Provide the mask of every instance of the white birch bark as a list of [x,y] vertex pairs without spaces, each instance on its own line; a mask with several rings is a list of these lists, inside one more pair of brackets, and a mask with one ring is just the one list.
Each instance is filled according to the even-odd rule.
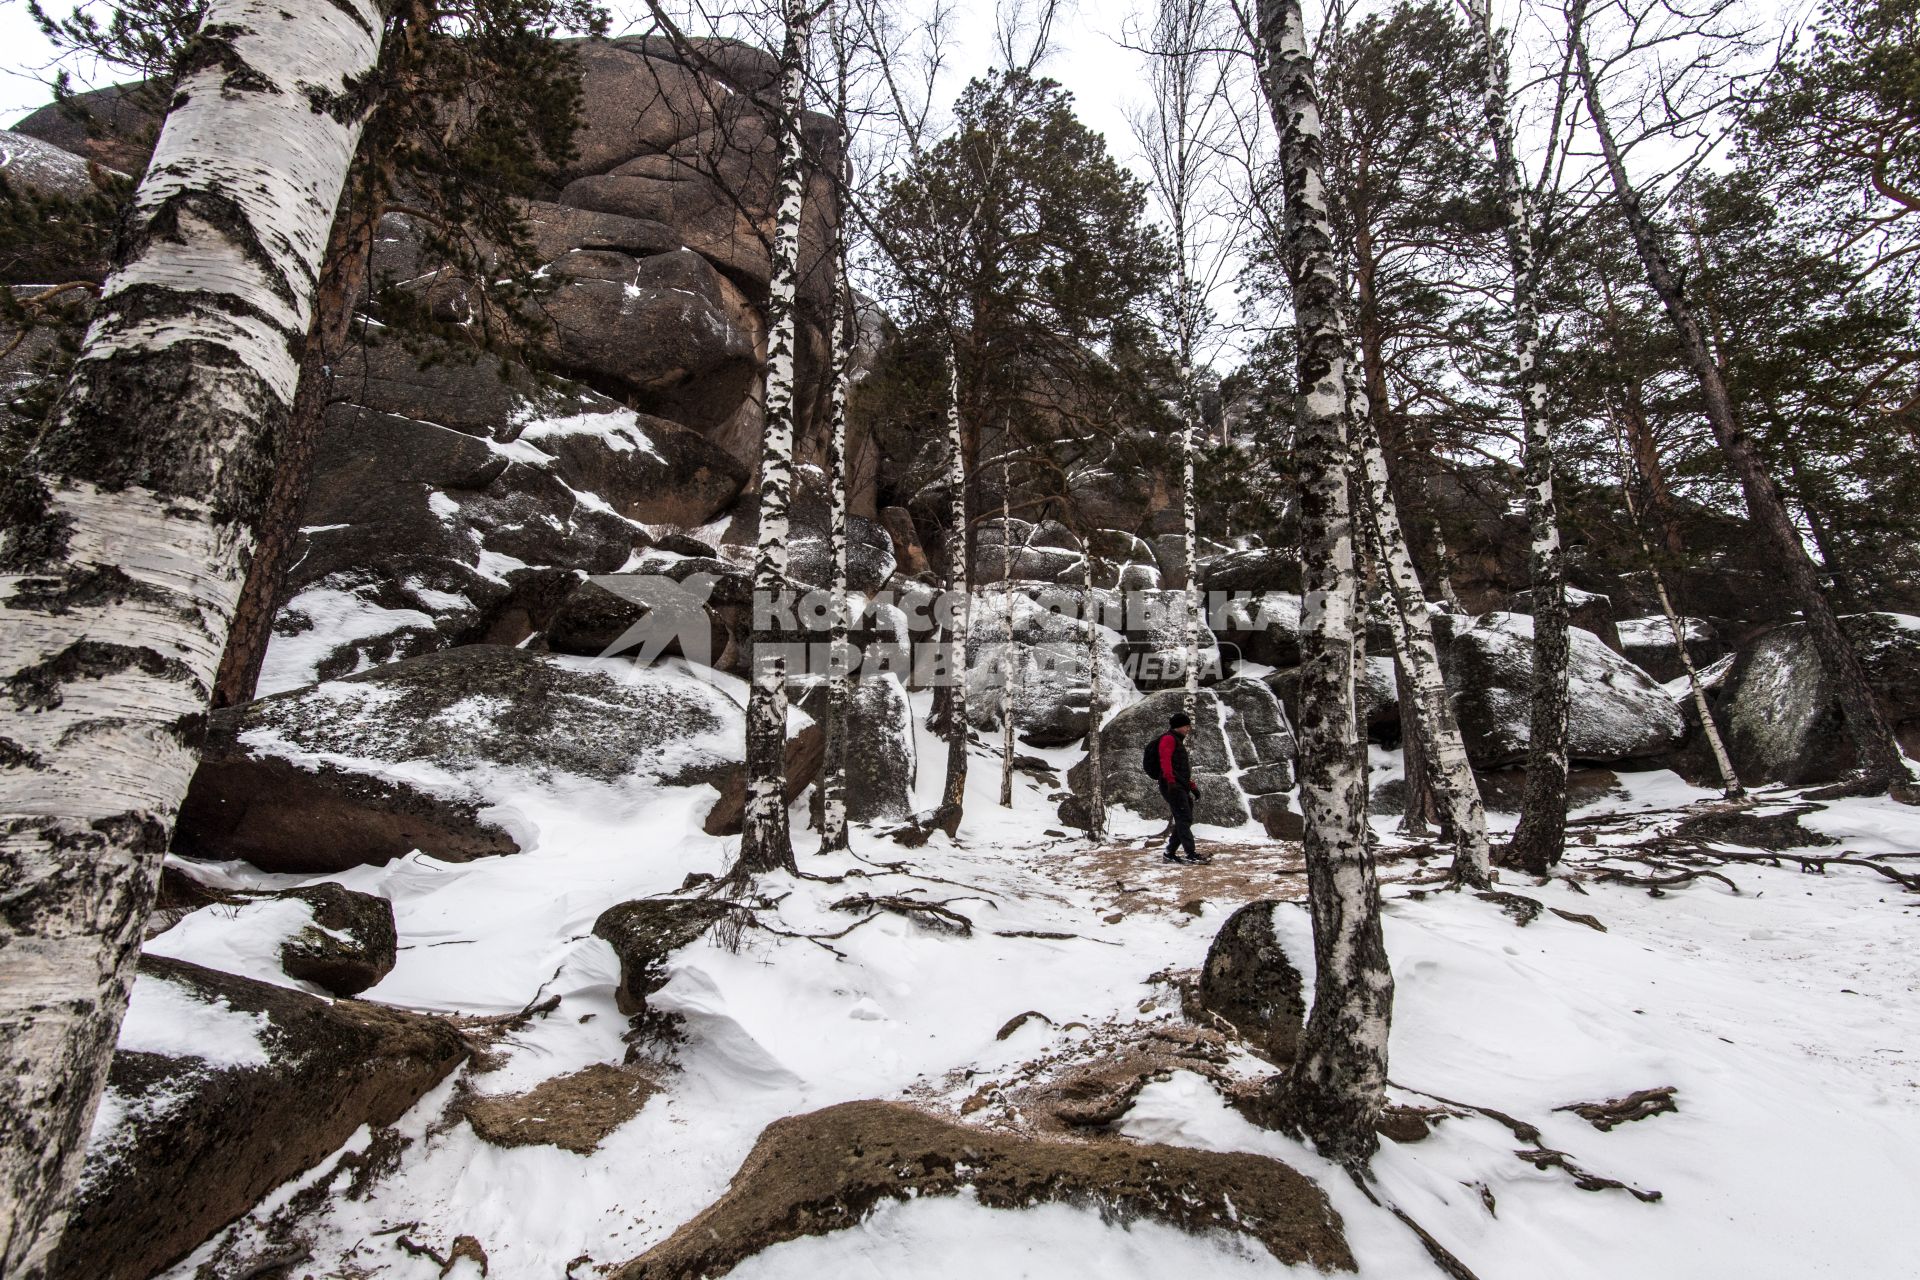
[[965,783],[968,769],[969,726],[967,717],[966,656],[970,633],[971,600],[969,591],[967,485],[964,432],[960,406],[958,357],[950,330],[944,352],[947,388],[946,425],[948,441],[948,464],[945,478],[950,492],[950,525],[947,537],[947,590],[954,614],[947,638],[953,657],[945,726],[947,754],[941,804],[935,814],[935,823],[951,837],[956,835],[964,812]]
[[1688,650],[1685,628],[1674,606],[1655,558],[1634,495],[1630,471],[1634,467],[1616,425],[1616,442],[1622,470],[1621,485],[1624,502],[1654,585],[1660,607],[1674,641],[1693,701],[1720,778],[1724,797],[1736,800],[1746,793],[1732,764],[1717,726],[1699,674]]
[[1014,639],[1015,612],[1010,584],[1013,550],[1010,540],[1010,499],[1008,469],[1003,464],[1001,471],[1002,504],[1002,596],[1006,638],[1001,692],[1002,756],[1000,805],[1012,808],[1013,761],[1015,733],[1014,720],[1017,703],[1015,683],[1015,662],[1024,666],[1023,658],[1017,654]]
[[[765,414],[753,587],[758,599],[771,602],[787,592],[789,517],[795,422],[797,286],[805,179],[802,119],[811,12],[806,0],[787,0],[781,65],[779,198],[775,215],[772,274],[768,306],[768,356],[764,387]],[[758,873],[795,869],[786,799],[785,751],[788,708],[786,663],[775,647],[781,640],[769,627],[756,627],[752,640],[751,680],[746,718],[746,797],[740,857],[732,875],[736,879]]]
[[1363,467],[1361,481],[1374,531],[1384,585],[1389,596],[1388,622],[1399,664],[1410,686],[1399,693],[1415,703],[1414,723],[1432,783],[1445,809],[1456,842],[1452,873],[1454,883],[1482,889],[1491,887],[1490,852],[1484,808],[1441,671],[1429,608],[1394,502],[1384,454],[1365,394],[1356,395],[1353,424],[1360,437],[1357,452]]
[[1325,1155],[1350,1165],[1363,1164],[1377,1148],[1376,1122],[1384,1100],[1393,982],[1381,934],[1377,877],[1357,800],[1362,760],[1354,747],[1354,554],[1347,489],[1347,394],[1351,377],[1341,316],[1343,293],[1325,183],[1325,138],[1315,74],[1299,0],[1260,0],[1258,18],[1265,87],[1277,134],[1284,195],[1283,250],[1292,287],[1299,366],[1296,445],[1303,568],[1302,663],[1300,685],[1300,784],[1316,967],[1315,997],[1298,1055],[1277,1095],[1276,1118],[1306,1134]]
[[1484,119],[1494,153],[1499,190],[1496,205],[1507,244],[1512,280],[1512,320],[1516,386],[1524,433],[1523,477],[1530,528],[1529,578],[1533,613],[1532,683],[1529,719],[1529,747],[1519,823],[1508,847],[1515,866],[1542,875],[1564,855],[1566,809],[1569,627],[1563,548],[1558,525],[1549,393],[1539,362],[1542,345],[1535,297],[1539,271],[1534,245],[1534,217],[1527,185],[1519,166],[1509,101],[1507,60],[1493,26],[1490,0],[1474,0],[1481,44]]
[[6,523],[0,562],[0,662],[10,703],[0,753],[0,1086],[0,1273],[23,1280],[42,1275],[57,1243],[120,1021],[163,854],[192,770],[209,697],[272,472],[272,443],[289,410],[321,258],[362,122],[347,93],[376,64],[385,12],[375,0],[289,6],[264,0],[214,0],[204,18],[202,55],[183,80],[129,214],[119,259],[47,432],[0,488]]
[[1106,835],[1105,797],[1101,741],[1103,723],[1102,652],[1101,620],[1095,597],[1096,570],[1094,544],[1091,530],[1081,529],[1080,533],[1083,552],[1083,614],[1088,629],[1087,660],[1089,671],[1089,724],[1086,745],[1089,785],[1087,800],[1088,832],[1089,841],[1096,846],[1104,842]]
[[833,565],[825,751],[821,775],[822,825],[821,853],[844,850],[849,846],[846,794],[846,765],[852,655],[849,651],[848,550],[849,481],[847,472],[846,435],[850,353],[855,315],[854,302],[846,281],[844,240],[837,243],[835,307],[832,319],[832,383],[828,445],[828,479],[830,498],[830,551]]

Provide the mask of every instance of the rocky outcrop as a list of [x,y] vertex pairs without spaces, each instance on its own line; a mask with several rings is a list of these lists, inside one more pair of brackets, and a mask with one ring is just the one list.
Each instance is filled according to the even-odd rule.
[[[1671,625],[1663,613],[1650,616],[1620,620],[1617,625],[1621,653],[1656,680],[1665,683],[1681,678],[1685,672]],[[1697,671],[1702,671],[1730,651],[1721,636],[1719,628],[1708,618],[1684,617],[1678,620],[1686,642],[1686,651]]]
[[[207,746],[176,826],[176,848],[191,856],[246,859],[270,871],[325,872],[390,860],[416,848],[449,861],[518,851],[520,838],[489,817],[503,778],[518,776],[540,784],[562,777],[609,783],[644,774],[664,786],[712,785],[724,791],[741,787],[742,710],[720,689],[674,668],[618,666],[500,646],[472,645],[381,666],[360,675],[258,700],[210,716]],[[788,758],[795,793],[812,779],[805,749]],[[795,732],[813,735],[812,764],[817,769],[817,728],[799,715]]]
[[1230,916],[1210,945],[1196,994],[1201,1008],[1230,1024],[1258,1051],[1276,1064],[1290,1063],[1296,1054],[1305,1019],[1302,975],[1289,959],[1274,929],[1273,912],[1283,904],[1273,901],[1256,901],[1242,906]]
[[443,1020],[356,1001],[334,1001],[169,959],[143,958],[66,1231],[49,1274],[57,1280],[147,1280],[250,1209],[266,1193],[336,1151],[359,1128],[391,1125],[467,1055],[460,1034]]
[[[1569,755],[1577,761],[1611,763],[1657,757],[1679,745],[1684,730],[1676,700],[1642,671],[1585,630],[1570,629]],[[1447,672],[1469,758],[1477,768],[1496,768],[1524,761],[1529,739],[1529,712],[1532,671],[1532,619],[1522,614],[1490,613],[1456,634],[1449,648]]]
[[614,1272],[615,1280],[687,1280],[726,1273],[745,1259],[780,1242],[856,1226],[881,1201],[968,1194],[988,1208],[1015,1209],[1054,1201],[1094,1206],[1122,1221],[1143,1217],[1193,1231],[1226,1230],[1252,1237],[1281,1265],[1309,1265],[1325,1270],[1354,1270],[1339,1216],[1313,1182],[1278,1160],[1243,1152],[1213,1152],[1153,1143],[1047,1141],[963,1125],[896,1102],[864,1101],[779,1120],[765,1129],[723,1197],[648,1252]]
[[[1201,789],[1194,816],[1197,823],[1233,827],[1257,817],[1264,823],[1280,823],[1285,812],[1284,793],[1293,787],[1294,735],[1279,702],[1263,684],[1248,680],[1233,680],[1199,691],[1194,728],[1187,741],[1195,781]],[[1145,775],[1140,764],[1145,745],[1166,732],[1169,717],[1181,708],[1183,694],[1176,689],[1151,695],[1113,715],[1101,732],[1104,801],[1147,817],[1163,817],[1167,809],[1155,783]],[[1068,773],[1075,799],[1084,799],[1089,789],[1088,763],[1084,759]]]
[[[850,688],[846,750],[846,802],[849,819],[858,823],[906,818],[913,813],[913,788],[917,770],[912,712],[902,680],[891,673],[855,679]],[[827,690],[823,681],[815,681],[797,693],[797,705],[818,723],[824,723],[827,713]]]
[[1016,732],[1027,744],[1044,748],[1065,746],[1084,739],[1090,723],[1092,662],[1099,662],[1103,708],[1131,697],[1135,685],[1115,657],[1116,645],[1104,629],[1098,646],[1090,647],[1080,592],[1067,588],[1021,590],[1018,586],[1002,595],[997,591],[981,595],[975,603],[968,644],[968,710],[971,721],[982,730],[1000,727],[1004,699],[1011,697]]
[[607,909],[594,921],[593,935],[609,943],[619,960],[621,977],[614,996],[620,1011],[632,1017],[646,1007],[646,998],[664,986],[670,977],[666,965],[672,953],[699,940],[712,928],[745,908],[721,898],[650,898],[625,902]]
[[332,882],[291,889],[280,896],[304,901],[311,910],[313,921],[282,943],[279,956],[286,975],[321,987],[335,996],[353,996],[375,985],[394,968],[398,940],[392,907],[386,899],[353,891]]

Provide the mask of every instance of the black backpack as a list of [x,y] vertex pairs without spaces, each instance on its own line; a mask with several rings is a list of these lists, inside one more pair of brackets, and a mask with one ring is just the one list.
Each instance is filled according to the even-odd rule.
[[1142,763],[1143,772],[1154,782],[1164,782],[1160,772],[1159,745],[1164,733],[1148,741],[1143,750]]

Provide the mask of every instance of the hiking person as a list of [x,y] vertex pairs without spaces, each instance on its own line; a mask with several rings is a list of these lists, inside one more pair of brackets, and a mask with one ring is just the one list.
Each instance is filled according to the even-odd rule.
[[1191,776],[1190,760],[1185,741],[1192,729],[1192,720],[1185,712],[1170,716],[1168,731],[1149,747],[1148,774],[1156,780],[1169,808],[1171,820],[1167,847],[1163,856],[1168,862],[1205,862],[1197,853],[1191,827],[1194,801],[1200,791]]

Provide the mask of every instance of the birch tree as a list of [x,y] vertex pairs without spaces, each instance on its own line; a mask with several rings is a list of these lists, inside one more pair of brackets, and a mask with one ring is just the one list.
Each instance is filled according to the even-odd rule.
[[832,570],[825,750],[821,773],[822,833],[820,853],[844,850],[849,846],[846,795],[847,738],[849,729],[850,679],[848,572],[849,486],[846,441],[850,353],[856,320],[854,300],[846,280],[844,231],[836,246],[837,284],[831,327],[831,392],[827,460],[830,512],[829,546]]
[[1365,392],[1356,392],[1353,425],[1360,437],[1355,452],[1360,464],[1366,516],[1371,520],[1389,605],[1387,616],[1398,668],[1407,679],[1400,696],[1416,705],[1412,720],[1434,789],[1444,808],[1455,843],[1452,877],[1454,884],[1483,889],[1492,885],[1488,836],[1483,804],[1441,671],[1429,605],[1398,514],[1377,429]]
[[1716,722],[1701,679],[1688,647],[1687,629],[1672,601],[1634,494],[1636,486],[1631,471],[1637,469],[1615,414],[1615,438],[1620,468],[1622,497],[1667,626],[1676,646],[1676,650],[1701,727],[1721,783],[1722,795],[1729,800],[1743,798],[1745,791],[1732,764]]
[[1325,183],[1324,133],[1314,68],[1299,0],[1259,0],[1256,31],[1268,103],[1278,140],[1284,206],[1283,245],[1298,344],[1297,461],[1303,573],[1299,735],[1300,787],[1316,963],[1315,996],[1298,1055],[1278,1091],[1276,1117],[1311,1139],[1323,1154],[1352,1166],[1365,1163],[1378,1146],[1375,1124],[1384,1101],[1393,983],[1381,933],[1376,870],[1357,803],[1363,761],[1354,746],[1354,550],[1348,498],[1347,403],[1352,372],[1342,320],[1340,252],[1333,235]]
[[765,421],[760,471],[759,514],[753,574],[756,604],[746,725],[746,798],[740,854],[733,876],[795,869],[786,796],[785,750],[788,703],[786,660],[773,621],[778,611],[771,606],[788,592],[788,536],[795,428],[797,294],[806,161],[802,124],[810,31],[814,15],[809,0],[785,0],[779,107],[780,166],[773,241],[773,269],[767,310],[768,354],[764,382]]
[[1207,0],[1161,0],[1146,46],[1151,105],[1133,118],[1133,129],[1151,175],[1149,186],[1170,233],[1174,280],[1167,325],[1177,369],[1182,555],[1186,599],[1183,626],[1185,708],[1189,716],[1196,712],[1203,610],[1197,565],[1195,459],[1200,443],[1199,401],[1195,365],[1211,287],[1229,262],[1231,246],[1206,233],[1204,199],[1217,178],[1218,159],[1233,124],[1226,99],[1225,41],[1216,6]]
[[1630,235],[1652,291],[1658,297],[1701,394],[1702,407],[1725,460],[1739,483],[1750,518],[1800,611],[1821,666],[1832,687],[1858,755],[1859,774],[1842,789],[1853,794],[1885,793],[1892,787],[1904,799],[1911,779],[1904,759],[1822,585],[1817,570],[1754,441],[1741,422],[1692,300],[1688,297],[1666,242],[1631,175],[1608,113],[1588,45],[1583,6],[1576,6],[1570,13],[1567,39],[1588,118],[1595,134],[1620,217]]
[[112,1051],[164,851],[192,770],[203,717],[272,471],[271,441],[290,410],[322,255],[362,121],[355,88],[375,68],[386,16],[376,0],[288,6],[263,0],[211,0],[200,55],[189,64],[128,217],[121,249],[69,382],[46,429],[18,469],[0,480],[6,519],[0,550],[0,660],[12,702],[0,761],[0,889],[8,904],[0,945],[0,1273],[25,1279],[42,1275],[60,1232]]
[[[830,376],[831,384],[827,446],[827,474],[830,508],[829,546],[832,568],[827,707],[823,763],[820,778],[822,808],[820,853],[843,851],[849,847],[846,789],[847,740],[849,728],[851,650],[849,644],[848,562],[850,483],[847,450],[847,414],[852,352],[858,321],[857,308],[848,275],[848,213],[843,207],[834,238],[834,303],[829,319],[831,338]],[[835,76],[833,99],[834,114],[844,141],[849,133],[849,68],[851,53],[844,11],[837,11],[829,27]],[[846,190],[845,173],[836,175],[836,190]]]
[[1540,277],[1533,200],[1519,161],[1509,94],[1507,55],[1494,27],[1490,0],[1472,0],[1484,64],[1483,109],[1486,131],[1494,153],[1497,186],[1495,210],[1506,244],[1510,273],[1514,388],[1517,394],[1523,433],[1523,476],[1530,533],[1529,580],[1533,628],[1528,750],[1520,820],[1508,848],[1508,858],[1519,868],[1541,876],[1564,855],[1567,772],[1569,627],[1564,558],[1555,493],[1554,435],[1550,412],[1550,394],[1541,363],[1542,343],[1536,296]]

